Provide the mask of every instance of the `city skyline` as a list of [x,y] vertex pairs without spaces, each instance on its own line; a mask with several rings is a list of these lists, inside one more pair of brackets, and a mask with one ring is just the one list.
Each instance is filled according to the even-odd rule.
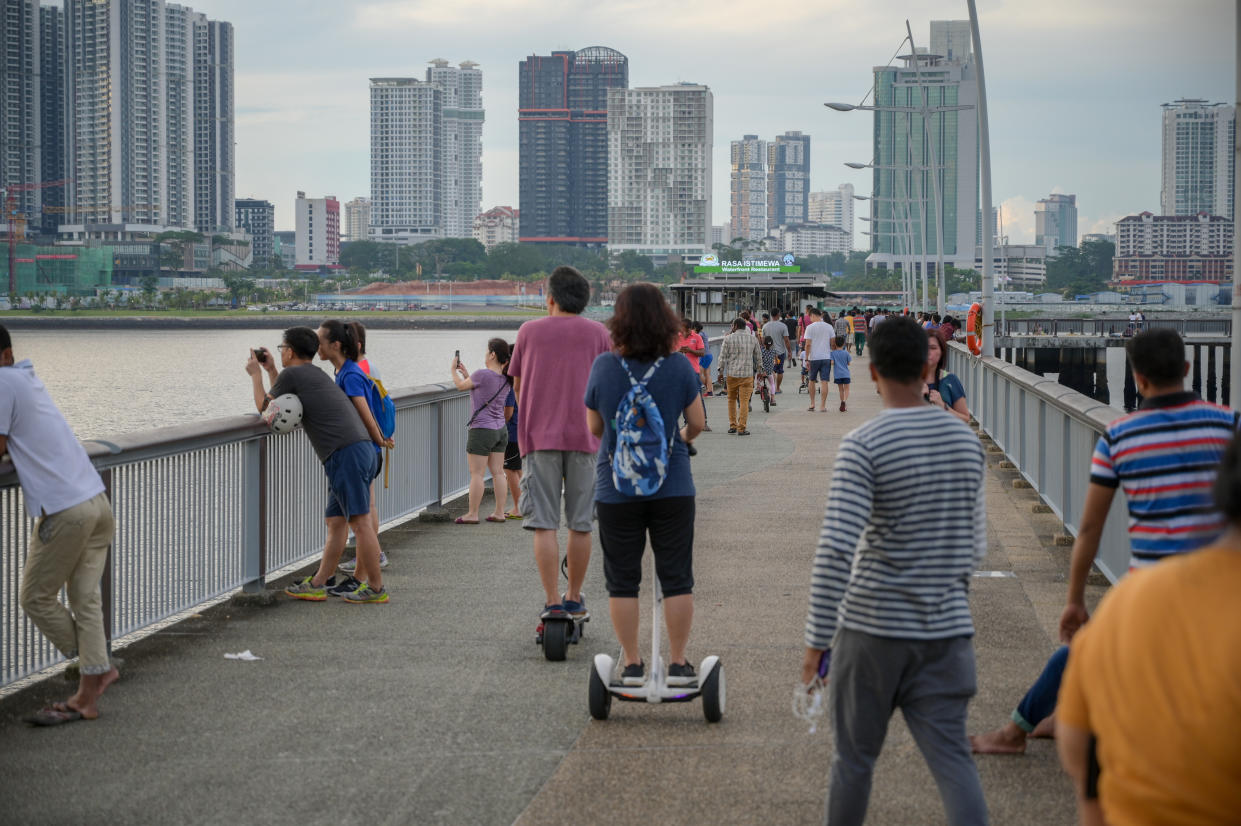
[[[616,8],[580,8],[572,2],[466,2],[447,8],[422,2],[303,3],[295,16],[285,4],[256,4],[232,0],[198,0],[194,9],[233,23],[236,34],[237,195],[276,202],[277,229],[293,225],[288,204],[298,188],[337,193],[343,200],[369,195],[368,78],[419,75],[431,56],[475,60],[488,75],[482,208],[518,204],[517,64],[527,55],[602,44],[629,56],[632,87],[688,81],[709,85],[716,99],[713,224],[728,220],[729,141],[744,133],[775,135],[795,128],[813,136],[816,151],[810,190],[828,190],[845,180],[869,194],[869,176],[840,166],[845,161],[870,162],[871,115],[830,113],[821,103],[833,99],[859,103],[869,88],[871,68],[894,54],[908,17],[921,46],[930,19],[964,19],[966,6],[959,2],[830,3],[812,11],[790,2],[775,2],[762,19],[733,20],[719,7],[692,0],[672,9],[643,0]],[[990,95],[995,194],[1010,238],[1034,241],[1034,203],[1052,191],[1078,194],[1081,233],[1115,231],[1114,221],[1125,215],[1159,210],[1161,104],[1184,97],[1232,101],[1232,5],[1216,0],[1193,0],[1193,10],[1176,14],[1157,2],[1079,4],[1053,0],[1036,10],[1012,6],[979,9]],[[788,42],[790,32],[817,31],[829,34],[832,48],[805,51],[797,61],[772,57],[764,72],[753,72],[753,61],[737,59],[760,43]],[[517,16],[531,35],[513,38],[512,21]],[[1131,54],[1144,53],[1143,73],[1134,72]],[[694,41],[674,33],[693,30]],[[653,16],[669,25],[648,26]]]

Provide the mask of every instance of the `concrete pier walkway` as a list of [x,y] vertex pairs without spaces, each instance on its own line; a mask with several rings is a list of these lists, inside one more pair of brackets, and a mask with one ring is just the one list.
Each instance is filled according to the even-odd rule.
[[[470,525],[412,522],[382,534],[392,565],[384,574],[393,602],[383,607],[279,600],[273,607],[217,606],[125,649],[122,679],[104,696],[100,719],[48,729],[27,728],[19,717],[73,691],[59,676],[0,701],[0,823],[150,823],[589,824],[611,822],[811,824],[821,820],[832,740],[826,721],[813,737],[789,710],[801,656],[810,568],[838,439],[880,408],[863,359],[855,361],[849,412],[810,413],[794,372],[769,415],[756,400],[748,438],[729,436],[723,398],[708,399],[712,432],[701,436],[693,466],[698,490],[695,552],[696,612],[690,659],[719,653],[727,670],[727,713],[719,725],[706,724],[699,703],[662,706],[614,703],[609,721],[592,721],[587,710],[587,677],[594,652],[615,652],[597,549],[584,592],[595,617],[564,663],[547,662],[533,640],[541,594],[531,556],[531,538],[517,523]],[[1014,575],[976,578],[972,590],[980,691],[971,708],[971,731],[1000,725],[1053,651],[1069,550],[1052,543],[1059,522],[1032,510],[1037,497],[1015,487],[991,453],[987,569]],[[1034,741],[1022,756],[978,759],[993,824],[1071,823],[1074,802],[1050,741]],[[944,823],[933,781],[898,714],[877,768],[868,823]],[[223,654],[249,649],[263,659],[253,662],[226,660]]]

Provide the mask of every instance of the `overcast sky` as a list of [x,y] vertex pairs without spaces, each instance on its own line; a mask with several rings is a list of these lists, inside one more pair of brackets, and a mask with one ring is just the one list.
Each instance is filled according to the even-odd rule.
[[[919,46],[926,45],[930,19],[966,19],[965,0],[763,0],[610,0],[296,0],[187,0],[198,10],[236,26],[236,195],[274,201],[277,229],[291,229],[295,191],[342,200],[369,195],[369,77],[424,76],[429,59],[476,60],[483,72],[485,106],[483,207],[518,205],[517,63],[528,55],[603,44],[628,55],[631,87],[687,81],[708,84],[714,95],[713,223],[728,220],[728,143],[749,132],[767,138],[794,128],[812,136],[811,189],[829,189],[847,181],[868,195],[870,177],[843,167],[843,162],[871,160],[871,114],[838,114],[822,107],[824,101],[859,102],[872,83],[871,67],[888,63],[904,36],[907,17]],[[1182,97],[1234,101],[1234,4],[1217,0],[978,0],[989,97],[995,202],[1003,204],[1004,230],[1013,243],[1033,242],[1033,203],[1053,192],[1077,194],[1080,233],[1114,231],[1113,222],[1126,214],[1159,210],[1160,104]]]

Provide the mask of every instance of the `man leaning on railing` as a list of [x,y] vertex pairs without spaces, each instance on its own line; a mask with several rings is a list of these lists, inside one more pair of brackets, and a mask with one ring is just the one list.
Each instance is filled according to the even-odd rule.
[[[24,718],[26,722],[43,727],[98,717],[97,700],[120,675],[109,659],[100,585],[114,531],[114,521],[103,481],[28,360],[15,364],[10,333],[0,324],[0,455],[8,453],[19,478],[28,514],[37,521],[22,574],[19,604],[35,625],[67,657],[79,657],[80,679],[76,694]],[[72,612],[57,599],[62,586],[67,589]]]

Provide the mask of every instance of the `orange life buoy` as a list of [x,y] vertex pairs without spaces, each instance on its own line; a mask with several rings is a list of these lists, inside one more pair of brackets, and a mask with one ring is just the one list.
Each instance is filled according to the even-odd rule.
[[966,322],[966,344],[972,354],[976,356],[981,355],[982,347],[982,307],[980,303],[974,302],[969,309]]

